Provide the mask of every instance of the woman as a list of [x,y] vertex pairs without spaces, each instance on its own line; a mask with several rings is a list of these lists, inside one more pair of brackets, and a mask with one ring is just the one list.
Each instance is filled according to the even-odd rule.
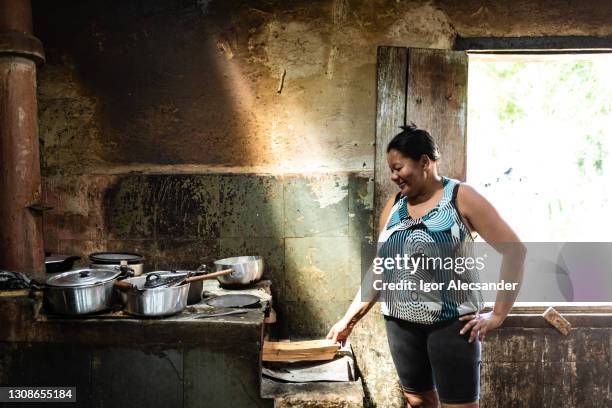
[[[382,291],[381,310],[384,316],[390,350],[409,407],[438,407],[440,402],[446,407],[478,407],[479,393],[480,344],[489,331],[500,326],[509,312],[516,297],[516,291],[504,297],[498,292],[494,309],[487,313],[480,313],[482,299],[479,291],[398,291]],[[392,139],[387,148],[387,158],[392,180],[399,188],[399,193],[389,198],[380,217],[378,258],[400,258],[415,255],[413,248],[434,245],[439,252],[449,248],[463,247],[473,241],[473,234],[478,234],[502,254],[501,278],[520,283],[525,250],[517,236],[489,202],[470,186],[438,174],[439,150],[429,133],[411,124]],[[326,338],[344,343],[355,325],[381,296],[381,292],[372,293],[369,289],[365,297],[360,289],[343,318],[332,327]],[[409,271],[403,266],[384,270],[383,280],[387,283],[418,279],[439,282],[450,279],[451,275],[422,269]],[[479,276],[471,271],[461,275],[460,279],[464,282],[477,281]],[[368,280],[374,279],[370,268]]]

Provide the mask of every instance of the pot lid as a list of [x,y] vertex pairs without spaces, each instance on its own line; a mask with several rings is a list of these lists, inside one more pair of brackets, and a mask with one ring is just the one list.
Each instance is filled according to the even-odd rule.
[[144,260],[144,256],[134,253],[108,252],[99,252],[97,253],[93,253],[89,255],[90,261],[94,263],[101,264],[117,265],[121,263],[121,261],[127,261],[128,265],[142,263]]
[[80,269],[58,274],[47,279],[46,285],[58,287],[73,287],[92,286],[96,284],[108,282],[119,276],[120,272],[116,270],[102,269]]

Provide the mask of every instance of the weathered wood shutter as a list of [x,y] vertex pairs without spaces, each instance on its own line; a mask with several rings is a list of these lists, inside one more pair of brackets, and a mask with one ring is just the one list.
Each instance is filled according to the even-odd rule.
[[386,147],[390,140],[400,131],[399,126],[413,121],[418,127],[429,131],[436,141],[441,151],[442,158],[439,168],[440,174],[465,181],[466,173],[466,142],[467,88],[468,68],[466,52],[434,49],[379,47],[378,51],[375,177],[376,184],[375,207],[377,217],[389,196],[397,191],[397,187],[389,180],[389,171],[386,158]]
[[[376,145],[375,170],[375,213],[377,220],[388,197],[397,192],[397,187],[390,181],[386,155],[387,144],[400,131],[399,127],[409,121],[413,121],[421,128],[428,130],[438,143],[442,156],[440,174],[465,181],[466,157],[465,129],[466,119],[467,55],[463,52],[441,50],[389,47],[380,47],[378,51]],[[388,348],[384,322],[380,315],[380,306],[376,304],[367,316],[355,327],[353,347],[358,359],[358,363],[368,389],[369,397],[378,407],[401,406],[405,404]]]

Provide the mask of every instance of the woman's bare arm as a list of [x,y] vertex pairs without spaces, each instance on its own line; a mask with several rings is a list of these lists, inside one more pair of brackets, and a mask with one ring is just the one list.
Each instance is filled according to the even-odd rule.
[[[514,282],[518,283],[515,290],[502,293],[497,293],[495,305],[492,314],[501,323],[505,319],[511,309],[516,298],[522,282],[524,260],[526,255],[526,248],[520,241],[519,237],[499,214],[490,202],[469,185],[461,184],[457,195],[457,206],[462,216],[466,218],[471,227],[489,244],[503,255],[500,274],[500,278],[508,282]],[[470,328],[467,324],[465,330]]]

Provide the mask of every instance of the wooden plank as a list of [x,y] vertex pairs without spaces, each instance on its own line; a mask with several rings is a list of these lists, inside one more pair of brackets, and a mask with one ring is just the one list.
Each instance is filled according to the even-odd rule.
[[311,350],[315,351],[319,349],[334,346],[337,350],[341,347],[336,343],[334,343],[330,340],[324,339],[319,340],[291,341],[268,342],[264,343],[263,350]]
[[588,52],[598,51],[609,52],[612,50],[612,36],[599,37],[589,36],[546,36],[543,37],[457,37],[454,46],[454,50],[467,50],[473,52],[501,52],[505,51],[516,52],[541,51]]
[[333,359],[340,347],[340,345],[329,340],[312,340],[308,341],[286,342],[274,342],[264,341],[262,353],[262,361],[316,361],[329,360]]
[[[377,58],[377,112],[376,121],[374,187],[374,225],[377,226],[383,208],[387,200],[398,191],[397,187],[390,179],[390,171],[388,166],[386,148],[391,139],[402,130],[399,127],[405,124],[405,118],[407,67],[407,49],[394,47],[379,47]],[[388,342],[383,320],[380,311],[380,304],[377,303],[356,327],[352,336],[356,344],[355,350],[356,358],[359,362],[361,371],[366,377],[370,373],[374,373],[370,379],[369,387],[374,401],[381,400],[387,401],[393,399],[399,402],[404,399],[399,389],[389,389],[387,384],[393,384],[398,382],[397,374],[388,347]],[[378,350],[380,353],[371,353],[371,350]],[[393,397],[389,397],[389,393],[393,393]],[[376,336],[371,335],[376,332]]]
[[397,191],[397,187],[389,179],[386,148],[391,139],[401,131],[400,126],[405,125],[406,85],[407,49],[395,47],[379,47],[377,65],[377,106],[376,129],[375,178],[375,192],[374,196],[375,206],[375,216],[378,217],[388,197]]
[[465,181],[466,173],[466,143],[468,60],[466,52],[430,49],[409,48],[408,53],[408,68],[406,110],[406,122],[415,122],[418,127],[426,130],[433,136],[439,147],[442,156],[438,172],[443,175]]

